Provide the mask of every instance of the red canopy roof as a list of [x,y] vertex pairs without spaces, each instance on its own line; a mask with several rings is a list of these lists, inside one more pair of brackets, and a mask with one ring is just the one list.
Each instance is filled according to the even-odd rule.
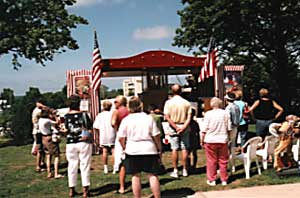
[[150,50],[152,51],[147,51],[137,55],[129,57],[122,58],[102,59],[100,64],[102,67],[103,77],[116,76],[141,75],[145,71],[159,71],[163,72],[164,71],[170,74],[181,74],[190,73],[195,70],[199,72],[200,68],[204,65],[205,56],[199,57],[195,57],[187,56],[168,51],[162,50]]

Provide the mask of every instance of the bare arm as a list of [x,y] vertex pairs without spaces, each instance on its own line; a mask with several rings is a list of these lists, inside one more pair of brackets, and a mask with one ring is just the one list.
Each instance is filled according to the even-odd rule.
[[283,109],[277,102],[273,100],[273,104],[274,108],[276,108],[278,111],[276,115],[275,114],[275,119],[278,119],[282,114],[284,110]]
[[112,115],[111,124],[112,127],[116,130],[118,130],[118,124],[119,126],[118,119],[118,112],[119,111],[115,110]]
[[152,137],[152,138],[156,146],[158,152],[161,152],[162,151],[162,147],[161,143],[160,134],[158,135]]
[[204,139],[205,139],[206,132],[201,132],[200,144],[203,148],[204,143]]
[[165,114],[165,118],[171,126],[172,128],[176,129],[177,127],[177,125],[171,120],[169,115]]
[[180,133],[184,132],[184,131],[188,126],[190,124],[191,118],[191,114],[189,114],[187,119],[184,123],[182,127],[179,128],[178,126],[176,130],[178,132],[176,133]]
[[125,151],[126,143],[126,137],[119,137],[119,141],[121,145],[123,151],[124,149]]
[[245,113],[252,112],[253,112],[253,110],[257,108],[259,104],[259,100],[256,100],[252,106],[247,110],[249,111]]

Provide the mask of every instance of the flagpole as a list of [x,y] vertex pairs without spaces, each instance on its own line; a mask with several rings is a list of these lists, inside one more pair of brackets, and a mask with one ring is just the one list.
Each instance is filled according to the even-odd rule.
[[[94,30],[94,46],[93,53],[92,72],[92,99],[91,103],[92,109],[91,107],[92,118],[94,121],[99,111],[100,113],[100,108],[101,104],[99,98],[99,90],[101,82],[101,71],[102,67],[101,62],[101,55],[98,42],[96,30]],[[93,153],[99,153],[99,131],[94,130],[93,133],[94,142],[93,149]]]

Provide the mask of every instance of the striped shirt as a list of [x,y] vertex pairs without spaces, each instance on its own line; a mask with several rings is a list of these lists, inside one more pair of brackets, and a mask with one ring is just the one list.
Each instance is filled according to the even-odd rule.
[[228,139],[228,131],[232,130],[231,125],[230,116],[228,112],[222,109],[213,109],[205,113],[203,125],[203,132],[207,132],[206,133],[204,141],[206,143],[227,143]]

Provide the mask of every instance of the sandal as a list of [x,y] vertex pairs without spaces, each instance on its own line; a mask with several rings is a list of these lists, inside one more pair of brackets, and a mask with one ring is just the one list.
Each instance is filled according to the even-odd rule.
[[69,195],[70,198],[72,198],[76,195],[78,194],[75,190],[74,188],[70,188]]
[[117,189],[116,194],[125,194],[125,190],[121,191],[122,190],[118,190]]
[[88,187],[83,187],[83,198],[88,198],[90,196],[89,189]]
[[46,170],[42,168],[36,168],[35,171],[36,172],[38,173],[43,172]]
[[57,175],[53,178],[57,179],[64,178],[64,176],[60,174]]
[[51,178],[52,176],[52,174],[50,173],[48,173],[47,178]]

